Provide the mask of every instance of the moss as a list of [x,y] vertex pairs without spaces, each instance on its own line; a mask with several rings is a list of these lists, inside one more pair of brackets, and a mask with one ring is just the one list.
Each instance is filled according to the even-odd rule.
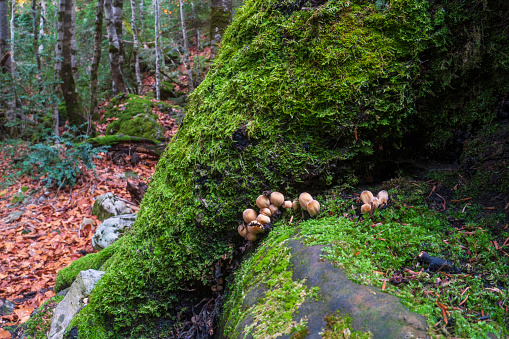
[[26,338],[45,338],[50,329],[53,312],[55,308],[58,304],[65,296],[55,296],[45,301],[40,307],[39,307],[25,324],[24,323]]
[[322,338],[327,339],[341,338],[350,339],[368,339],[372,338],[371,332],[353,331],[351,327],[351,318],[347,316],[343,315],[338,311],[334,314],[325,317],[324,320],[326,324],[326,328],[324,330],[321,334]]
[[88,269],[101,270],[105,270],[107,266],[105,263],[116,251],[122,242],[121,238],[111,245],[104,249],[96,253],[91,253],[71,263],[69,266],[58,271],[55,281],[54,291],[57,293],[71,286],[79,273]]
[[164,128],[157,121],[158,118],[156,114],[141,113],[128,120],[118,120],[109,124],[106,129],[106,134],[109,135],[115,134],[133,136],[154,140],[164,141],[165,138],[164,133]]
[[123,142],[141,142],[154,143],[154,140],[141,138],[141,137],[130,136],[120,135],[106,135],[108,136],[97,137],[88,139],[87,142],[98,146],[108,146]]
[[[98,325],[111,324],[110,337],[128,336],[138,323],[162,318],[175,320],[184,300],[191,302],[196,296],[183,290],[207,288],[213,265],[221,259],[228,260],[238,243],[234,236],[243,208],[252,205],[257,195],[268,189],[276,189],[292,196],[305,189],[314,193],[336,184],[355,185],[352,173],[376,162],[376,158],[390,156],[403,146],[416,153],[415,145],[441,144],[435,136],[445,136],[459,125],[492,122],[493,97],[509,86],[506,58],[509,46],[498,15],[497,4],[474,2],[431,3],[426,0],[392,1],[389,8],[378,8],[370,2],[332,0],[317,8],[286,13],[278,9],[279,0],[249,0],[238,12],[234,21],[226,31],[219,54],[206,78],[193,94],[184,122],[159,162],[133,229],[112,259],[112,264],[96,287],[80,324],[80,334],[92,336],[93,330],[88,322]],[[475,27],[484,27],[482,33],[483,46],[465,64],[459,56],[475,40]],[[476,66],[480,61],[486,71],[480,74]],[[483,83],[482,95],[474,84]],[[455,105],[460,92],[463,105]],[[418,135],[418,143],[405,142]],[[464,39],[457,43],[456,34]]]

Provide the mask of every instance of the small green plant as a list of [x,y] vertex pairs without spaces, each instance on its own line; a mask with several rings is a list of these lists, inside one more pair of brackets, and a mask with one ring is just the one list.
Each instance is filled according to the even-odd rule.
[[107,146],[94,148],[91,144],[86,142],[87,135],[73,136],[72,130],[68,133],[64,133],[61,137],[53,135],[43,142],[30,146],[27,153],[26,158],[19,166],[22,173],[26,174],[35,172],[37,178],[41,178],[45,182],[47,187],[53,185],[57,187],[73,186],[82,171],[83,166],[91,170],[95,167],[93,160],[99,156],[99,153],[106,151]]

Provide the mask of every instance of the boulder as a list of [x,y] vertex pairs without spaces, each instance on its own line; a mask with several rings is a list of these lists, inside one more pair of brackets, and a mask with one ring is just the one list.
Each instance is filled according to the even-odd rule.
[[92,238],[92,244],[94,249],[98,251],[102,250],[110,245],[124,234],[125,230],[133,225],[137,215],[136,212],[132,214],[126,214],[120,215],[106,219],[102,224],[98,226]]
[[128,120],[118,120],[111,123],[107,126],[106,133],[108,135],[118,134],[119,135],[124,135],[140,137],[155,140],[164,141],[164,129],[161,124],[157,122],[157,115],[149,113],[140,113]]
[[80,272],[63,300],[56,307],[52,318],[50,330],[48,337],[50,339],[62,339],[66,328],[71,322],[73,318],[85,305],[83,301],[90,293],[103,274],[105,272],[93,270],[88,270]]
[[96,199],[92,208],[92,215],[97,216],[99,220],[104,220],[116,215],[127,214],[131,213],[132,211],[126,204],[125,202],[121,201],[118,197],[111,193],[106,193],[96,198]]

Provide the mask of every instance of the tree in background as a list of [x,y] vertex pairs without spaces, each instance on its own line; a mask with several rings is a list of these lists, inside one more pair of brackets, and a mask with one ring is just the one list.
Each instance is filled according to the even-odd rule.
[[123,61],[122,52],[123,51],[122,44],[122,6],[121,8],[122,1],[117,0],[112,3],[112,0],[104,0],[104,10],[109,43],[109,55],[111,74],[114,86],[113,87],[113,93],[122,93],[126,91],[126,89],[123,75],[121,65]]
[[211,0],[211,17],[210,32],[210,36],[212,51],[212,58],[216,55],[218,50],[218,46],[222,39],[222,37],[226,28],[230,23],[232,19],[232,0]]

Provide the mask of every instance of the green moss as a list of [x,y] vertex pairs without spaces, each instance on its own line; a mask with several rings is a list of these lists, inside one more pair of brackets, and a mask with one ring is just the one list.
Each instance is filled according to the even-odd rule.
[[104,249],[96,253],[91,253],[71,263],[69,266],[58,271],[55,281],[54,291],[57,293],[71,286],[79,273],[88,269],[101,270],[105,270],[107,267],[106,262],[116,251],[122,242],[121,237],[111,245]]
[[373,337],[370,332],[357,331],[353,331],[351,327],[351,318],[347,316],[342,315],[338,310],[336,313],[325,317],[324,320],[326,322],[326,326],[325,330],[321,334],[322,338],[329,339],[341,338],[348,339],[369,339]]
[[145,139],[140,137],[121,135],[106,135],[108,136],[97,137],[88,139],[87,142],[98,146],[108,146],[123,142],[130,142],[134,141],[135,142],[140,141],[151,143],[155,142],[154,141],[150,139]]
[[46,337],[50,329],[52,317],[54,309],[57,305],[65,296],[54,296],[43,303],[34,313],[30,318],[24,325],[27,338],[34,338],[34,339]]
[[133,136],[154,140],[164,141],[165,138],[164,133],[164,129],[157,121],[158,118],[156,114],[141,113],[128,120],[117,120],[109,124],[106,129],[106,134],[109,135],[115,134]]
[[[228,260],[238,243],[234,236],[243,208],[252,205],[257,195],[268,189],[276,189],[291,196],[311,187],[311,194],[336,184],[355,185],[353,172],[375,164],[377,157],[387,157],[404,145],[414,152],[416,143],[405,143],[407,139],[418,137],[418,145],[441,144],[434,134],[444,136],[460,125],[491,122],[494,97],[509,86],[506,61],[509,45],[504,34],[496,4],[474,2],[437,4],[424,0],[393,1],[387,10],[362,0],[348,1],[332,0],[319,7],[308,10],[287,11],[279,0],[249,0],[239,11],[225,34],[220,51],[206,78],[193,94],[184,122],[159,162],[133,229],[112,259],[113,263],[96,287],[80,324],[80,333],[94,333],[89,322],[96,326],[110,324],[109,337],[129,336],[137,324],[155,319],[175,319],[184,300],[191,303],[195,296],[182,292],[186,287],[207,288],[213,265],[221,259]],[[483,47],[464,63],[459,55],[475,42],[476,27],[490,27],[491,34],[481,31]],[[486,74],[479,75],[477,66],[481,61]],[[483,83],[482,96],[474,84]],[[462,105],[457,105],[458,92],[462,94]],[[464,37],[458,43],[457,35]]]

